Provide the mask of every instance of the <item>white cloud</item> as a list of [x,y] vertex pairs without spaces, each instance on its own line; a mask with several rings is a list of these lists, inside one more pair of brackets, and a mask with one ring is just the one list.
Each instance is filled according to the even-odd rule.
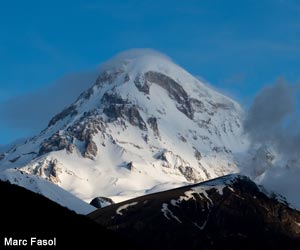
[[[249,111],[244,125],[246,133],[249,137],[252,144],[251,150],[256,153],[253,157],[255,160],[243,162],[245,169],[242,169],[244,173],[252,175],[257,172],[264,172],[258,178],[258,182],[270,190],[278,193],[286,197],[288,202],[295,208],[300,209],[300,197],[298,191],[300,187],[300,137],[298,104],[298,100],[299,84],[288,84],[285,80],[281,79],[271,86],[268,86],[261,90],[254,99]],[[266,153],[268,151],[272,153],[268,157]],[[270,162],[270,158],[275,156]],[[261,151],[265,148],[268,150]]]

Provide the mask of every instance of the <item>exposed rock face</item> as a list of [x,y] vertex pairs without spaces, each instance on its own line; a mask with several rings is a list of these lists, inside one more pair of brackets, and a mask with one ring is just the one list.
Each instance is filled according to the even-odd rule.
[[80,95],[77,99],[77,101],[84,99],[82,100],[88,100],[94,93],[94,89],[95,88],[91,87],[90,88],[80,94]]
[[85,147],[83,152],[81,152],[84,157],[92,159],[97,156],[97,147],[92,137],[101,131],[105,133],[106,126],[102,118],[97,116],[98,112],[92,111],[84,114],[86,115],[73,124],[75,125],[69,127],[63,131],[59,131],[54,134],[49,138],[44,140],[41,144],[38,156],[40,156],[49,152],[57,151],[65,149],[71,154],[76,146],[75,145],[75,141],[78,140],[85,143]]
[[202,159],[202,156],[198,149],[197,150],[194,146],[195,153],[194,151],[195,158],[199,161]]
[[57,164],[57,160],[52,160],[54,161],[50,162],[48,169],[49,173],[49,177],[50,181],[54,183],[58,183],[61,182],[59,178],[59,173],[61,173],[61,170]]
[[182,174],[187,180],[187,181],[191,182],[195,182],[198,181],[202,179],[203,180],[203,178],[201,176],[200,172],[193,168],[189,166],[179,166],[178,168],[179,170]]
[[72,105],[70,106],[65,109],[60,113],[54,116],[50,121],[48,125],[48,126],[52,126],[53,125],[58,121],[63,119],[68,116],[72,116],[71,117],[77,114],[76,106],[74,105]]
[[119,69],[112,72],[109,70],[107,70],[102,73],[101,73],[96,82],[96,85],[100,86],[106,83],[107,81],[110,84],[112,84],[117,78],[120,75],[124,72],[124,70],[121,66]]
[[106,106],[125,104],[129,104],[130,103],[126,100],[122,99],[122,97],[117,94],[113,93],[105,93],[102,98],[101,101],[102,104]]
[[88,216],[100,224],[129,238],[139,243],[143,243],[146,249],[235,249],[280,249],[284,248],[295,249],[299,246],[300,240],[300,212],[290,208],[276,199],[268,197],[258,186],[245,177],[234,175],[230,175],[206,182],[137,198],[97,210]]
[[92,112],[84,113],[86,114],[82,117],[71,126],[67,128],[67,134],[68,134],[74,138],[78,139],[80,141],[84,141],[97,134],[101,131],[101,132],[105,132],[106,128],[106,125],[102,117],[99,117],[97,112],[91,111]]
[[155,136],[159,136],[159,131],[157,122],[157,118],[152,116],[153,117],[148,118],[147,122],[150,126],[151,130],[152,129]]
[[206,110],[204,103],[201,101],[197,99],[191,98],[190,100],[193,110],[198,113],[202,113],[207,112],[207,108]]
[[110,122],[117,120],[117,118],[123,118],[129,121],[130,125],[137,126],[142,130],[146,131],[147,129],[146,123],[145,123],[140,114],[138,108],[134,105],[127,105],[123,104],[121,105],[111,105],[108,107],[104,108],[103,112],[110,118]]
[[163,161],[163,166],[167,168],[173,168],[175,169],[185,177],[187,181],[192,182],[200,181],[203,180],[199,171],[189,165],[189,163],[183,160],[180,156],[176,155],[174,155],[172,151],[167,150],[163,150],[163,151],[157,154],[156,158]]
[[109,119],[109,122],[112,122],[120,118],[126,119],[130,124],[134,126],[138,126],[141,130],[147,130],[147,127],[139,112],[138,108],[134,105],[132,103],[131,105],[129,101],[123,99],[119,95],[115,94],[111,94],[105,93],[101,101],[104,106],[103,112],[106,114]]
[[85,144],[86,142],[85,148],[84,157],[92,159],[97,156],[97,153],[98,149],[96,144],[93,140],[92,137],[90,137],[86,140]]
[[131,171],[134,171],[135,169],[135,168],[132,161],[126,164],[126,168]]
[[183,89],[181,85],[169,77],[161,73],[150,71],[149,71],[145,73],[145,80],[157,84],[163,88],[168,92],[170,98],[174,99],[177,103],[177,108],[188,117],[188,118],[193,119],[194,113],[189,97],[185,90]]
[[58,161],[57,159],[53,159],[48,161],[48,160],[40,162],[40,164],[34,169],[29,169],[29,171],[33,171],[32,173],[36,175],[44,178],[56,184],[60,183],[61,181],[59,178],[59,174],[62,173],[62,170],[58,163]]
[[48,152],[57,151],[59,150],[66,149],[70,152],[72,152],[72,148],[70,140],[70,138],[63,136],[58,132],[54,134],[49,138],[45,140],[41,143],[40,148],[38,155],[42,155],[48,153]]
[[126,113],[126,109],[125,111],[125,115],[128,119],[131,125],[137,126],[142,130],[147,130],[147,128],[146,124],[142,118],[137,107],[136,106],[132,106]]
[[115,203],[112,199],[105,197],[97,197],[95,198],[89,203],[93,206],[97,208],[102,208],[110,205]]
[[5,154],[3,153],[1,154],[0,155],[0,161],[5,158]]
[[143,80],[140,74],[138,74],[134,80],[134,83],[137,88],[140,92],[144,92],[143,93],[148,95],[150,90],[150,87],[148,82]]

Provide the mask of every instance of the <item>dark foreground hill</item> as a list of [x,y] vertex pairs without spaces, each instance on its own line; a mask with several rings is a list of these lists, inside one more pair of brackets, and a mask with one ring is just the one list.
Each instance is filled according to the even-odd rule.
[[[51,249],[84,249],[112,249],[116,249],[122,247],[126,249],[135,249],[135,247],[116,233],[108,230],[91,220],[85,216],[79,215],[57,204],[42,196],[15,185],[5,182],[0,181],[0,195],[1,199],[0,212],[0,249],[34,249],[37,247],[44,250],[45,246],[30,246],[30,238],[35,237],[38,239],[52,239],[56,236],[56,247],[52,246],[45,247]],[[5,237],[8,241],[10,238],[20,240],[27,239],[27,246],[5,246]]]
[[89,215],[89,217],[106,227],[121,234],[140,244],[146,249],[233,249],[300,249],[300,212],[292,209],[278,199],[267,194],[247,177],[236,175],[229,175],[210,181],[137,198],[97,210]]

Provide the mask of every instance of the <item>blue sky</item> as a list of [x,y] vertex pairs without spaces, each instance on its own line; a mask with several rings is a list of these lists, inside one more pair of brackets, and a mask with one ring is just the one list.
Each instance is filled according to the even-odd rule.
[[[144,0],[79,1],[40,1],[36,0],[20,1],[1,1],[0,12],[0,102],[2,109],[9,108],[10,101],[14,99],[14,106],[18,105],[17,101],[29,95],[37,98],[38,94],[55,85],[60,84],[58,80],[70,74],[95,68],[99,64],[121,51],[133,48],[152,48],[168,55],[177,63],[196,76],[200,76],[217,88],[232,96],[246,106],[250,103],[254,95],[264,86],[273,82],[281,76],[292,82],[300,81],[300,2],[295,0],[228,0],[148,1]],[[16,113],[15,119],[0,115],[0,145],[15,139],[34,134],[46,124],[36,122],[34,126]],[[29,110],[21,110],[27,105],[20,105],[20,112],[32,112]]]

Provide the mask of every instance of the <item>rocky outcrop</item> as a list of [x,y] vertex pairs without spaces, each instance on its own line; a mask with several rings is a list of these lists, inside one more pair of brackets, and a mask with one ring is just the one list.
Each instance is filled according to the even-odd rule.
[[0,156],[0,161],[4,159],[5,158],[5,154],[3,153],[1,153]]
[[188,118],[193,119],[194,113],[190,99],[188,95],[181,85],[175,81],[171,78],[161,73],[156,72],[152,71],[149,71],[145,73],[145,81],[148,81],[156,84],[163,88],[167,91],[170,98],[176,101],[177,105],[177,109],[186,115]]
[[54,134],[49,138],[44,140],[41,144],[38,156],[45,154],[49,152],[62,150],[65,149],[70,153],[72,153],[75,146],[75,139],[85,143],[85,149],[82,153],[83,156],[89,158],[94,159],[97,154],[97,147],[95,143],[92,138],[100,131],[105,132],[106,125],[101,117],[97,117],[97,112],[90,111],[84,114],[84,116],[64,131],[59,131]]
[[153,132],[155,136],[159,136],[159,131],[158,127],[157,118],[153,116],[149,118],[148,118],[147,122],[152,130],[153,130]]
[[118,119],[118,118],[122,118],[128,121],[131,125],[136,126],[137,126],[142,130],[147,130],[147,127],[141,116],[137,107],[126,100],[122,99],[122,97],[116,94],[113,94],[105,93],[102,98],[101,103],[104,105],[103,112],[109,118],[109,122],[112,122]]
[[82,93],[81,94],[77,99],[76,101],[77,101],[84,99],[82,100],[88,100],[94,93],[94,89],[95,88],[91,87],[90,88]]
[[125,115],[128,119],[131,125],[136,126],[137,126],[142,130],[147,130],[147,128],[146,124],[142,118],[137,107],[135,106],[133,106],[129,108],[127,112],[127,110],[125,110]]
[[99,77],[97,78],[96,82],[96,86],[102,86],[104,83],[109,82],[107,83],[111,84],[116,80],[118,76],[124,72],[124,70],[121,66],[119,69],[111,72],[112,71],[107,71],[107,70],[101,73]]
[[101,208],[111,205],[116,203],[111,199],[106,197],[105,197],[97,197],[95,198],[89,203],[93,206],[97,208]]
[[60,167],[58,166],[58,162],[55,158],[55,160],[52,160],[49,165],[48,168],[49,174],[48,172],[49,180],[54,183],[58,183],[61,182],[59,178],[59,173],[61,173],[62,172]]
[[98,152],[97,146],[93,140],[93,137],[101,131],[103,133],[105,132],[106,126],[103,120],[99,117],[95,117],[91,114],[86,114],[90,117],[80,121],[79,121],[67,130],[73,137],[80,141],[85,143],[85,147],[83,152],[82,153],[83,156],[87,158],[93,159],[97,156],[97,152]]
[[207,112],[207,108],[206,110],[204,103],[201,101],[197,99],[191,98],[190,100],[193,110],[198,113],[202,113]]
[[178,168],[181,173],[186,179],[187,181],[192,182],[203,181],[203,177],[202,179],[200,172],[193,168],[189,166],[184,166],[182,165],[178,167]]
[[200,152],[197,148],[193,147],[194,151],[194,155],[197,160],[200,161],[202,158],[202,156]]
[[[121,68],[119,70],[114,72],[114,73],[107,71],[102,72],[98,78],[97,79],[95,85],[96,86],[100,87],[101,86],[107,82],[110,84],[112,84],[115,79],[121,74],[124,72]],[[79,101],[86,100],[88,100],[94,93],[94,85],[82,93],[77,99],[75,103]],[[130,79],[128,74],[126,74],[124,80],[124,82],[126,82]]]
[[194,168],[190,166],[190,164],[179,156],[175,154],[171,151],[165,149],[160,152],[156,154],[155,158],[163,161],[162,166],[166,168],[173,168],[186,178],[187,181],[192,182],[196,182],[203,181],[203,179],[201,176],[200,172]]
[[95,159],[95,158],[97,155],[97,153],[98,149],[96,144],[93,140],[93,138],[94,137],[90,136],[89,137],[85,142],[85,151],[83,156],[86,158]]
[[78,120],[71,126],[67,128],[67,134],[79,140],[80,141],[85,141],[91,137],[89,136],[93,136],[100,132],[104,133],[106,130],[106,125],[102,117],[99,116],[97,111],[89,111],[91,112],[87,112]]
[[51,160],[45,160],[41,162],[33,169],[28,169],[31,173],[44,178],[56,184],[60,183],[61,181],[59,177],[59,174],[63,172],[62,171],[61,167],[60,167],[57,159],[53,159]]
[[63,136],[58,132],[54,134],[49,138],[45,140],[41,143],[40,148],[38,155],[39,156],[45,154],[49,152],[62,150],[63,149],[67,149],[68,152],[72,152],[73,148],[72,147],[71,139],[68,137]]
[[144,81],[144,78],[143,80],[140,74],[138,74],[134,80],[134,83],[137,88],[139,91],[144,93],[145,94],[149,94],[150,88],[150,87],[147,81]]
[[101,103],[105,106],[117,105],[126,104],[130,104],[127,100],[121,99],[123,98],[119,95],[114,93],[105,93],[102,98],[101,101]]
[[147,131],[147,127],[139,112],[138,108],[134,105],[119,104],[117,105],[111,105],[103,109],[104,114],[109,118],[109,122],[112,122],[120,118],[126,119],[130,124],[134,126],[138,126],[141,130]]
[[49,127],[56,124],[56,122],[65,118],[68,116],[72,117],[73,116],[79,113],[77,112],[76,107],[75,105],[72,105],[70,106],[62,111],[62,112],[54,116],[50,121],[48,125],[48,127]]
[[136,168],[131,160],[130,162],[126,163],[125,163],[124,167],[129,170],[131,171],[135,171],[136,169]]

